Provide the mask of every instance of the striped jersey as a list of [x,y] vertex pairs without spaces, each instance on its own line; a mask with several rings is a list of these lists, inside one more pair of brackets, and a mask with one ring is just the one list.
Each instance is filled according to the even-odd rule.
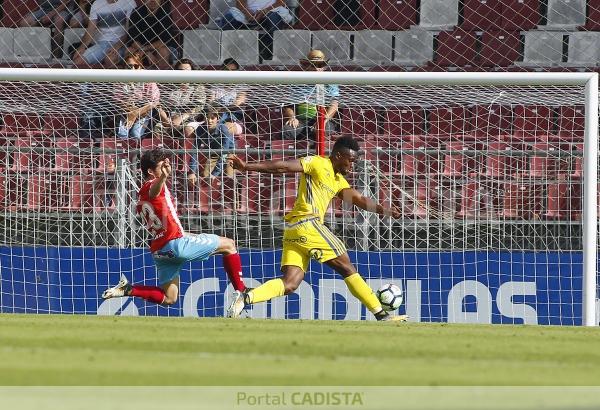
[[155,179],[153,179],[145,182],[139,190],[138,197],[139,198],[136,209],[137,213],[141,215],[148,230],[152,237],[150,247],[151,253],[161,249],[171,240],[182,237],[184,232],[178,217],[168,187],[164,184],[160,193],[154,198],[150,200],[149,191]]
[[306,217],[318,217],[323,223],[325,214],[332,199],[341,191],[350,187],[343,175],[334,172],[331,161],[328,157],[312,156],[308,156],[300,159],[303,168],[303,172],[301,176],[296,199],[292,210],[284,218],[286,222],[295,222]]

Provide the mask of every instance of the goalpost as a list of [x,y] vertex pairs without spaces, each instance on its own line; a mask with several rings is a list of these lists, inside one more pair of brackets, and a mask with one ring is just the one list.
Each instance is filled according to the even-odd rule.
[[[190,158],[196,158],[201,168],[214,158],[233,152],[250,160],[295,157],[315,153],[314,140],[282,141],[282,107],[297,104],[328,104],[332,98],[299,97],[308,85],[339,84],[339,109],[327,145],[338,135],[350,134],[359,139],[364,152],[349,180],[361,192],[403,209],[402,219],[380,218],[334,201],[325,221],[346,243],[358,270],[374,288],[391,281],[404,289],[405,303],[400,309],[415,321],[597,325],[597,239],[598,73],[456,73],[260,72],[21,69],[0,69],[0,110],[3,122],[0,138],[0,312],[222,316],[230,290],[219,264],[214,258],[181,273],[181,302],[167,309],[127,298],[103,302],[98,295],[122,273],[137,282],[155,283],[156,277],[145,243],[147,236],[133,213],[140,173],[137,166],[140,150],[159,145],[170,151],[176,164],[171,185],[186,231],[211,232],[235,238],[240,248],[249,286],[254,286],[278,275],[283,215],[294,203],[295,176],[219,175],[213,178],[200,175],[194,185],[188,181]],[[155,125],[142,140],[122,140],[114,135],[127,100],[145,105],[141,83],[157,83],[162,98],[185,84],[202,84],[206,92],[235,85],[246,97],[234,152],[197,143],[182,129]],[[315,262],[295,295],[252,308],[251,317],[346,319],[370,318],[333,273]]]

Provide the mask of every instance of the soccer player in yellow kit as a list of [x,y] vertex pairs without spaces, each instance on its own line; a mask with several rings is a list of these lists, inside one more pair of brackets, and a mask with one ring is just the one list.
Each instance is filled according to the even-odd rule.
[[382,309],[381,303],[353,265],[343,242],[334,235],[323,223],[325,214],[331,200],[336,196],[362,209],[384,215],[398,218],[401,214],[397,207],[388,208],[364,196],[349,185],[344,176],[351,172],[353,164],[358,159],[359,145],[351,136],[343,136],[336,141],[329,157],[310,156],[293,160],[269,161],[246,163],[236,156],[231,157],[232,166],[241,171],[251,171],[274,174],[295,173],[302,173],[294,208],[284,217],[285,225],[281,265],[282,277],[270,280],[254,289],[238,293],[228,312],[229,317],[238,317],[246,305],[262,302],[294,292],[303,280],[311,258],[329,266],[342,276],[351,293],[363,303],[375,316],[377,320],[405,321],[407,316],[393,316]]

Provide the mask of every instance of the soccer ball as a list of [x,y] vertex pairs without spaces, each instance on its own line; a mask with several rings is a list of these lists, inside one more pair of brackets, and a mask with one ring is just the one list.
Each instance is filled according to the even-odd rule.
[[400,287],[396,285],[387,283],[383,285],[377,290],[376,295],[381,303],[382,307],[385,311],[393,311],[399,308],[403,301],[403,293]]

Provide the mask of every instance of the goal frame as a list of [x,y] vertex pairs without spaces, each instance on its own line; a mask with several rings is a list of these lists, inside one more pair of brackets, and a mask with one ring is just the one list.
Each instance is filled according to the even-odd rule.
[[585,87],[585,123],[583,168],[584,172],[583,187],[583,271],[582,296],[583,310],[582,325],[587,326],[597,326],[596,309],[598,225],[597,197],[598,167],[598,82],[599,74],[594,72],[564,73],[498,73],[476,72],[463,73],[431,72],[295,72],[251,71],[226,72],[220,71],[137,70],[89,69],[13,68],[0,68],[0,81],[124,82],[217,83],[244,84],[321,84],[328,83],[360,85],[483,85],[500,86],[504,85],[539,86],[572,86],[577,85]]

